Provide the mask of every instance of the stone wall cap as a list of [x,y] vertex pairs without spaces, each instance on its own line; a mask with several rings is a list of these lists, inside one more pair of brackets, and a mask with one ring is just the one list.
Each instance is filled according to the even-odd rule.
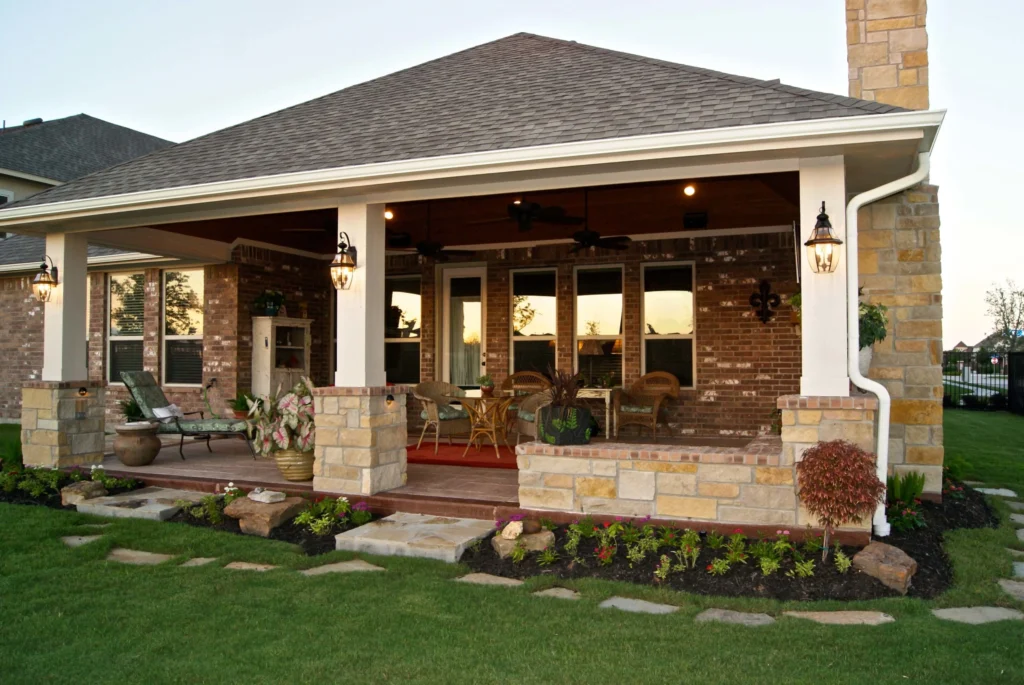
[[68,389],[84,387],[88,389],[99,388],[104,388],[108,385],[106,381],[98,380],[83,380],[81,381],[28,381],[23,384],[23,388],[42,389]]
[[777,404],[778,409],[845,409],[878,410],[878,399],[871,395],[858,394],[849,396],[809,396],[791,395],[778,397]]
[[523,443],[516,446],[516,455],[569,457],[596,459],[608,459],[624,461],[645,461],[773,466],[779,465],[782,448],[781,436],[767,435],[752,439],[750,443],[737,447],[685,445],[646,444],[609,441],[595,444],[556,446],[537,441]]
[[312,390],[313,396],[385,396],[389,394],[395,395],[412,393],[412,385],[404,385],[357,387],[341,387],[331,386],[317,387]]

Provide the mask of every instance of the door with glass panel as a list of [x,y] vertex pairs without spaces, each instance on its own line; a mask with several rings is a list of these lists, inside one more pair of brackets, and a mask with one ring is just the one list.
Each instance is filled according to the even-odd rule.
[[446,269],[443,273],[442,362],[443,379],[462,388],[479,388],[478,378],[486,373],[485,340],[485,289],[486,269],[482,267]]

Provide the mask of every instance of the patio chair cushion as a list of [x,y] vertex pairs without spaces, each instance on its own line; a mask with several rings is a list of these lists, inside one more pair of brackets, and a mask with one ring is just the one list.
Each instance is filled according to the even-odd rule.
[[534,412],[524,410],[517,413],[517,417],[528,422],[533,422],[536,418],[536,413]]
[[653,406],[627,405],[620,405],[620,411],[625,413],[638,414],[648,414],[653,412]]
[[148,419],[156,419],[152,410],[156,407],[166,407],[171,404],[168,400],[150,372],[144,371],[142,372],[120,372],[122,380],[138,404],[143,416]]
[[[438,405],[438,416],[441,421],[464,419],[468,418],[468,414],[465,410],[447,405]],[[426,410],[422,410],[420,414],[421,419],[428,420],[429,416]]]
[[210,419],[181,419],[178,423],[160,424],[158,433],[179,433],[179,426],[183,432],[198,433],[240,433],[247,430],[247,421],[231,418],[212,418]]

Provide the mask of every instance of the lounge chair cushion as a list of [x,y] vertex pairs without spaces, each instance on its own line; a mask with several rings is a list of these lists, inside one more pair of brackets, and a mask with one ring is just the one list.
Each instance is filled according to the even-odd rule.
[[517,412],[517,417],[528,422],[534,422],[536,418],[536,412],[524,411]]
[[[448,405],[438,405],[438,416],[440,420],[445,421],[449,420],[466,419],[468,418],[468,414],[465,410]],[[420,415],[421,419],[428,420],[429,416],[427,410],[423,410]]]
[[179,433],[179,424],[182,431],[192,433],[239,433],[247,431],[247,421],[231,418],[212,418],[210,419],[181,419],[178,423],[160,424],[158,433]]
[[653,412],[653,406],[624,405],[620,405],[620,412],[635,414],[649,414]]
[[147,419],[157,419],[153,412],[154,407],[167,407],[170,403],[150,372],[121,372],[121,378],[137,402],[143,415]]

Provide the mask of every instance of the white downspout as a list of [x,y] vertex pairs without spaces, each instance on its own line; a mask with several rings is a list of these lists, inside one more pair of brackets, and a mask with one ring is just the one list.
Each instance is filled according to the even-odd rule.
[[[856,387],[876,395],[879,401],[876,469],[878,477],[885,484],[887,476],[891,397],[882,384],[864,377],[859,370],[859,288],[858,231],[857,221],[859,209],[863,206],[902,191],[915,185],[927,177],[930,166],[930,153],[919,153],[917,170],[909,175],[857,195],[848,203],[846,220],[848,311],[848,371],[850,379]],[[885,514],[884,502],[877,507],[873,517],[873,533],[879,537],[889,536],[890,527]]]

